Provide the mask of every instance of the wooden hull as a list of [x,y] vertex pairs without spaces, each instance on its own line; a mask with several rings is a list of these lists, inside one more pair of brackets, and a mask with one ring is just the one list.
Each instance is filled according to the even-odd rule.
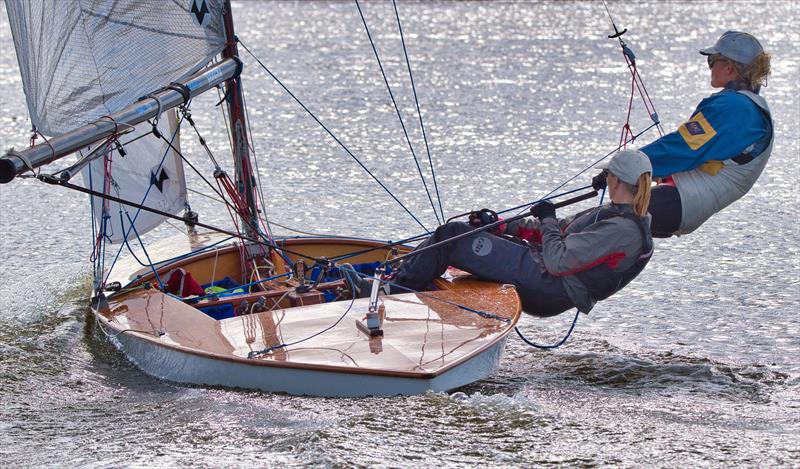
[[[95,308],[97,320],[118,348],[138,367],[152,376],[181,383],[252,389],[301,395],[330,396],[404,395],[453,389],[487,377],[495,371],[501,358],[506,340],[520,314],[520,303],[514,288],[462,277],[440,282],[438,291],[384,296],[380,298],[382,336],[371,337],[355,326],[368,310],[368,298],[291,307],[277,307],[273,310],[216,320],[193,306],[153,288],[136,290],[110,297],[107,307]],[[320,252],[353,251],[376,242],[309,239],[286,241],[295,250]],[[203,264],[210,254],[206,253],[196,259],[188,258],[182,265],[189,270]],[[455,305],[462,305],[496,316],[485,317]],[[226,253],[214,253],[217,260]],[[137,276],[128,271],[128,278]]]

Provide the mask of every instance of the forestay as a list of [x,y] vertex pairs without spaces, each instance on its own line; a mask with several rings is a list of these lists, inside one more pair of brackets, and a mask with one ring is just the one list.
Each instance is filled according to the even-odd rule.
[[37,130],[47,135],[58,135],[118,110],[144,96],[196,72],[222,50],[226,42],[222,18],[223,0],[139,0],[135,2],[122,2],[110,0],[6,0],[7,11],[18,59],[31,120]]

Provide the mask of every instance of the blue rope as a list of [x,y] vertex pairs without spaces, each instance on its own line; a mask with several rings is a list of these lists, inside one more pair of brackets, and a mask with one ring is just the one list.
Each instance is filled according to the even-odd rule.
[[306,105],[289,90],[277,76],[264,65],[259,58],[255,56],[243,42],[239,41],[242,46],[275,82],[279,85],[315,120],[358,165],[374,180],[402,207],[405,212],[413,218],[415,222],[421,226],[426,232],[431,233],[431,231],[402,203],[349,149]]
[[515,328],[515,330],[519,336],[524,342],[533,347],[540,349],[554,349],[559,347],[565,343],[570,336],[574,329],[576,325],[580,311],[576,311],[576,314],[573,320],[570,328],[564,337],[558,342],[554,344],[548,345],[543,345],[535,343],[525,337],[517,325]]
[[[161,291],[164,289],[164,285],[150,257],[138,232],[135,228],[133,219],[132,221],[129,214],[126,209],[125,214],[128,219],[130,224],[148,262],[148,265],[152,271]],[[136,257],[136,256],[126,236],[123,240],[125,245],[127,245],[128,249],[132,256]],[[120,210],[120,218],[122,218],[122,210]],[[137,261],[141,262],[137,258]]]
[[441,197],[439,191],[434,168],[432,161],[430,150],[422,117],[414,80],[412,71],[404,38],[402,27],[400,20],[399,14],[395,0],[392,0],[394,8],[401,40],[406,61],[407,67],[415,101],[419,122],[423,137],[431,170],[433,182],[442,219],[442,221],[446,219],[443,211]]
[[[128,217],[131,223],[123,237],[124,242],[120,244],[120,246],[109,269],[109,276],[105,277],[107,281],[113,268],[120,256],[123,248],[127,243],[127,239],[133,229],[134,231],[134,224],[136,220],[141,212],[141,208],[137,208],[136,212],[132,220]],[[162,168],[167,156],[172,148],[172,143],[180,130],[180,126],[183,121],[184,117],[182,116],[177,126],[170,139],[168,147],[164,153],[156,171],[158,171]],[[153,186],[151,183],[148,187],[141,201],[140,205],[143,205]],[[122,205],[120,205],[120,210],[122,210]],[[125,210],[125,211],[127,215],[127,210]],[[138,239],[138,233],[136,235]]]
[[380,57],[372,37],[362,10],[358,0],[354,0],[356,5],[367,35],[388,92],[392,102],[414,161],[425,190],[430,202],[434,214],[439,224],[441,224],[442,220],[437,212],[420,165],[409,136],[403,119],[382,64]]

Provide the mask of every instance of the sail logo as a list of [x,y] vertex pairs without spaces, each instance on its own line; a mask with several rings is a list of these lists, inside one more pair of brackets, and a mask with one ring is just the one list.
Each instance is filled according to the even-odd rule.
[[154,186],[163,194],[164,192],[164,182],[170,179],[164,167],[157,167],[150,171],[150,184]]
[[190,11],[193,21],[197,24],[202,27],[206,26],[209,22],[211,17],[209,8],[206,0],[191,0],[191,4]]

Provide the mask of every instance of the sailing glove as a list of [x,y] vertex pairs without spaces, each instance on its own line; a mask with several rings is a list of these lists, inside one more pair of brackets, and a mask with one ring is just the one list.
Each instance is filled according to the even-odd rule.
[[469,217],[469,222],[472,226],[479,227],[491,224],[499,220],[497,213],[489,209],[485,208],[477,211],[470,212]]
[[604,170],[592,178],[592,182],[591,184],[593,189],[597,191],[604,190],[607,186],[607,182],[608,170]]
[[[492,210],[485,208],[477,211],[470,212],[469,217],[469,223],[476,228],[494,223],[502,220],[502,218],[497,215],[497,213]],[[507,226],[505,223],[501,223],[489,232],[498,235],[502,235],[506,230]]]
[[533,205],[530,209],[530,214],[538,219],[543,220],[549,217],[556,218],[555,214],[556,210],[555,206],[552,202],[548,201],[540,201]]

